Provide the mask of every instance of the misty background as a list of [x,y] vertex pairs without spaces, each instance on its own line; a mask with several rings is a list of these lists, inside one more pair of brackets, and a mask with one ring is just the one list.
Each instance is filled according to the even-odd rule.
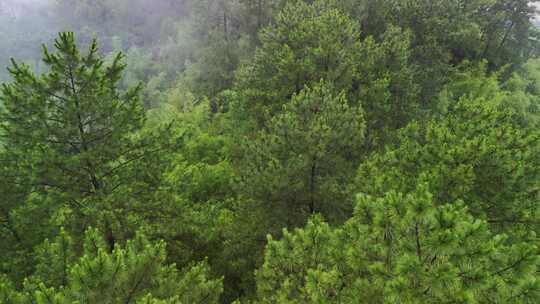
[[[10,63],[10,58],[27,63],[39,73],[43,72],[40,63],[42,43],[50,47],[59,31],[74,31],[83,49],[97,37],[101,54],[106,55],[122,51],[126,56],[127,69],[123,81],[125,85],[141,82],[145,83],[144,101],[147,108],[151,108],[155,105],[170,98],[165,94],[157,95],[166,88],[189,87],[190,93],[209,92],[206,83],[213,83],[211,90],[217,92],[232,84],[233,75],[229,71],[254,49],[257,33],[267,22],[267,15],[272,12],[270,1],[161,0],[0,0],[0,82],[10,80],[6,68]],[[189,96],[182,96],[185,102],[192,103]],[[223,50],[218,54],[214,53],[215,49]],[[187,105],[176,105],[183,108]]]
[[[122,51],[126,53],[129,70],[125,76],[125,82],[142,81],[148,83],[150,87],[154,84],[166,85],[166,80],[172,81],[192,63],[196,61],[194,50],[204,44],[204,35],[198,34],[195,40],[196,27],[187,25],[194,23],[193,13],[205,5],[202,1],[198,3],[202,6],[188,4],[187,1],[167,0],[116,0],[112,1],[92,0],[81,1],[77,0],[0,0],[0,73],[0,81],[5,81],[9,79],[6,69],[12,57],[28,64],[38,72],[42,72],[40,64],[42,44],[50,45],[59,31],[74,31],[83,48],[94,38],[98,39],[101,54],[108,54],[114,51]],[[210,33],[212,29],[204,29],[198,32]]]
[[[186,104],[174,105],[183,108],[197,102],[193,96],[214,96],[231,86],[234,76],[231,72],[244,60],[251,56],[258,42],[257,34],[269,21],[281,1],[253,0],[236,0],[230,1],[209,0],[0,0],[0,82],[9,80],[7,69],[11,57],[28,64],[39,73],[43,72],[40,64],[42,44],[50,46],[59,31],[72,31],[76,33],[78,42],[85,48],[94,37],[98,39],[101,54],[108,55],[121,50],[126,54],[127,69],[122,83],[126,86],[141,81],[146,85],[143,98],[147,108],[180,99]],[[540,26],[540,19],[536,18],[535,23]]]

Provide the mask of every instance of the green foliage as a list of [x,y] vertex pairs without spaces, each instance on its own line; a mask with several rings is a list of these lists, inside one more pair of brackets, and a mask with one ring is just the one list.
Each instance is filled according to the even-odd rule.
[[276,24],[264,30],[261,34],[262,47],[257,50],[252,63],[244,68],[240,77],[240,86],[247,94],[245,106],[251,108],[252,115],[262,120],[266,108],[272,114],[279,111],[283,103],[289,99],[294,93],[298,93],[307,85],[317,84],[322,79],[335,84],[337,91],[347,91],[351,89],[356,66],[355,57],[361,48],[356,24],[349,18],[334,9],[328,10],[323,8],[321,3],[310,5],[298,2],[288,6],[276,17]]
[[538,115],[540,108],[540,102],[539,98],[540,94],[540,61],[537,59],[533,59],[524,64],[521,70],[513,74],[511,78],[503,84],[504,89],[508,91],[509,95],[506,102],[507,102],[508,106],[515,108],[522,118],[524,124],[532,126],[539,126]]
[[14,62],[10,70],[15,82],[3,85],[1,99],[3,105],[1,114],[5,152],[13,171],[28,178],[25,182],[34,191],[52,190],[62,194],[61,200],[74,206],[85,206],[87,198],[111,192],[114,188],[117,168],[122,167],[132,157],[130,153],[137,148],[131,146],[129,134],[141,128],[144,117],[138,98],[138,86],[122,94],[116,88],[124,67],[121,62],[122,56],[118,55],[110,66],[105,67],[97,54],[97,43],[92,44],[87,54],[81,55],[75,44],[74,34],[64,33],[56,41],[57,53],[51,53],[44,47],[44,62],[49,68],[49,72],[38,77],[33,74],[27,66]]
[[34,274],[43,283],[48,286],[55,287],[66,286],[68,282],[69,266],[75,259],[74,252],[74,246],[72,238],[62,229],[54,242],[51,242],[47,239],[38,249],[36,253],[36,268]]
[[240,70],[237,84],[239,95],[234,107],[235,119],[254,123],[256,127],[266,126],[271,116],[280,112],[284,103],[292,96],[301,92],[304,88],[314,86],[322,80],[332,84],[336,93],[345,92],[351,106],[362,106],[365,110],[368,133],[371,141],[380,143],[383,129],[391,130],[404,126],[417,111],[417,103],[413,98],[417,92],[416,85],[413,80],[414,67],[410,65],[409,50],[409,34],[395,27],[389,27],[383,36],[381,43],[376,43],[372,37],[362,39],[357,22],[326,1],[322,0],[309,4],[299,1],[291,2],[277,15],[275,23],[261,32],[261,47],[256,51],[253,59]]
[[535,14],[533,4],[538,1],[521,0],[517,1],[499,0],[473,0],[468,2],[437,0],[432,1],[414,0],[379,1],[361,0],[351,0],[342,2],[343,9],[357,16],[367,34],[378,38],[388,26],[397,26],[411,33],[411,58],[419,68],[415,74],[415,83],[420,84],[420,102],[428,105],[446,83],[455,71],[456,66],[465,61],[477,62],[487,60],[491,72],[510,63],[514,68],[528,59],[533,49],[537,48],[538,41],[530,38],[536,32],[530,18]]
[[[0,0],[0,62],[16,54],[9,72],[13,80],[0,87],[0,303],[502,303],[535,303],[540,301],[537,281],[539,217],[538,62],[540,31],[532,27],[535,1],[521,0],[293,0],[80,0],[42,1]],[[78,32],[60,34],[52,48],[44,47],[42,63],[36,53],[38,43],[47,42],[59,27]],[[81,52],[78,45],[88,46],[88,52]]]
[[[142,223],[141,219],[148,218],[148,213],[132,212],[141,209],[139,203],[150,196],[154,185],[161,174],[163,157],[156,157],[156,151],[165,150],[170,144],[163,139],[169,134],[162,131],[160,135],[140,133],[146,117],[139,101],[139,85],[124,92],[117,89],[124,67],[120,53],[107,67],[97,53],[97,44],[93,42],[87,54],[81,54],[75,44],[75,36],[70,33],[63,33],[55,42],[56,53],[51,53],[44,47],[44,62],[48,67],[48,72],[40,76],[33,75],[28,66],[14,62],[10,71],[15,81],[2,86],[0,117],[2,121],[2,177],[5,182],[6,203],[2,205],[2,217],[7,222],[2,231],[13,250],[7,250],[6,255],[18,254],[21,258],[13,258],[14,265],[21,264],[20,275],[27,276],[32,272],[31,258],[34,247],[46,238],[54,238],[58,225],[65,225],[67,230],[74,233],[76,243],[81,239],[80,232],[90,225],[97,225],[103,228],[111,251],[114,247],[117,238],[126,239],[131,232],[125,231]],[[55,283],[58,279],[52,276],[45,279]],[[131,199],[136,191],[139,200]],[[2,265],[2,269],[9,269],[10,265]],[[58,254],[50,248],[52,255]],[[21,280],[20,276],[11,277]]]
[[321,211],[335,222],[341,222],[346,219],[352,208],[350,203],[347,185],[352,181],[360,148],[364,144],[365,120],[360,106],[350,106],[345,93],[337,94],[330,83],[320,82],[311,88],[307,87],[284,105],[282,111],[271,119],[266,130],[262,130],[252,137],[246,137],[242,143],[244,154],[238,172],[238,184],[234,187],[239,195],[231,207],[234,212],[229,218],[229,224],[224,232],[226,238],[223,256],[230,256],[226,268],[241,269],[243,272],[233,271],[231,277],[234,283],[249,291],[253,290],[253,278],[248,269],[253,269],[258,262],[264,243],[264,236],[268,233],[278,235],[282,227],[296,227],[304,225],[309,215]]
[[527,303],[538,301],[540,287],[535,276],[538,259],[536,246],[525,242],[510,244],[504,235],[495,235],[490,232],[487,223],[472,217],[462,202],[441,205],[433,201],[425,186],[420,186],[416,191],[407,195],[390,191],[378,199],[365,196],[359,197],[354,217],[347,222],[343,228],[333,229],[316,217],[303,229],[299,229],[292,233],[285,231],[282,240],[275,241],[270,236],[263,267],[257,272],[258,303],[455,303],[459,302],[484,303],[502,302]]
[[[66,248],[69,237],[62,233],[54,243],[46,241],[38,267],[37,277],[26,282],[23,292],[15,292],[7,280],[0,283],[0,298],[5,298],[7,303],[154,303],[164,299],[168,303],[216,303],[222,290],[220,280],[209,279],[209,271],[205,264],[196,265],[181,273],[177,271],[174,265],[166,265],[165,245],[162,241],[152,245],[143,234],[137,234],[135,238],[127,242],[125,248],[116,247],[111,253],[97,230],[91,229],[86,232],[84,244],[84,255],[75,261],[65,255],[73,255],[73,249]],[[46,282],[37,279],[45,274]],[[56,275],[60,279],[53,282]],[[55,288],[47,288],[51,283]]]
[[343,218],[351,207],[346,205],[348,195],[346,185],[351,178],[355,165],[351,159],[358,159],[358,154],[363,143],[365,124],[361,108],[349,106],[345,93],[334,95],[332,85],[322,82],[311,88],[307,87],[283,106],[281,113],[271,119],[267,130],[261,131],[255,140],[246,140],[246,172],[243,176],[244,182],[242,186],[248,195],[263,206],[268,214],[272,214],[272,221],[276,221],[278,231],[284,224],[293,225],[303,224],[309,215],[320,212],[333,219]]
[[486,64],[484,62],[478,65],[470,63],[466,63],[460,66],[460,71],[455,73],[452,77],[450,82],[443,88],[439,94],[436,105],[438,108],[433,110],[433,114],[444,116],[448,114],[456,104],[462,99],[484,99],[490,103],[499,103],[506,98],[506,93],[501,87],[498,78],[499,74],[488,74],[486,70]]
[[398,142],[383,153],[375,153],[360,167],[356,182],[361,192],[379,196],[390,189],[405,193],[412,191],[420,183],[427,183],[435,201],[442,203],[459,200],[465,201],[474,215],[487,220],[505,231],[516,230],[525,227],[537,227],[538,169],[539,134],[535,128],[522,128],[513,113],[498,102],[480,98],[472,99],[465,97],[459,100],[442,120],[433,120],[425,124],[414,123],[401,131]]

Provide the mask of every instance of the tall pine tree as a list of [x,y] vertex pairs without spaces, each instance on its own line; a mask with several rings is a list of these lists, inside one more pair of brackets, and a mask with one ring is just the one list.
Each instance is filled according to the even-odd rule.
[[[27,195],[27,200],[37,201],[48,210],[44,216],[52,214],[63,207],[83,218],[100,207],[96,204],[128,181],[119,175],[145,154],[144,147],[134,141],[132,134],[142,128],[145,117],[138,98],[139,86],[122,92],[117,88],[125,66],[122,62],[123,54],[118,54],[110,64],[106,65],[99,55],[96,41],[92,42],[87,53],[81,55],[73,33],[61,33],[55,42],[55,52],[50,52],[47,47],[43,46],[43,60],[48,72],[39,76],[35,75],[28,66],[13,60],[9,70],[14,82],[2,85],[0,97],[1,140],[4,151],[3,161],[7,170],[2,170],[2,180],[12,184]],[[110,229],[106,229],[111,251],[114,246],[114,238]],[[79,221],[77,230],[84,229],[85,224]]]

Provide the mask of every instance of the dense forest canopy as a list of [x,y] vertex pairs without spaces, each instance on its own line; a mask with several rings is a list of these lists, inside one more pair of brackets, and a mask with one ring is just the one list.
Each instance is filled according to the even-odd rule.
[[540,297],[540,34],[537,8],[540,1],[513,0],[0,0],[0,67],[0,119],[0,304],[120,303],[295,303],[539,303]]

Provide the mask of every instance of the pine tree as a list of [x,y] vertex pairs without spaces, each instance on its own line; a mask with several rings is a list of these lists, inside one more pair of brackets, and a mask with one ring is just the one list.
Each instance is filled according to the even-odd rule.
[[257,272],[258,303],[511,303],[531,303],[539,300],[540,284],[535,275],[539,259],[536,246],[528,242],[508,243],[507,236],[491,234],[487,222],[473,218],[462,202],[440,205],[435,203],[425,185],[420,185],[414,192],[407,195],[390,191],[380,198],[359,196],[355,214],[342,228],[334,229],[317,217],[311,220],[305,228],[290,232],[285,231],[282,240],[274,240],[270,237],[266,251],[264,264]]
[[129,134],[140,129],[144,120],[144,116],[138,100],[139,86],[123,93],[116,88],[125,67],[121,62],[123,56],[118,54],[111,65],[106,67],[98,54],[97,42],[93,42],[87,54],[81,55],[75,43],[75,36],[71,33],[61,33],[55,43],[56,53],[52,53],[44,46],[44,62],[48,67],[49,72],[40,76],[34,75],[28,66],[13,61],[13,66],[9,69],[14,81],[2,86],[1,100],[3,105],[0,114],[2,121],[2,139],[10,165],[18,174],[10,178],[28,177],[27,186],[34,191],[52,191],[61,193],[65,202],[83,208],[87,198],[113,191],[119,181],[114,179],[118,169],[126,165],[132,150]]
[[272,116],[280,112],[284,103],[307,87],[313,87],[323,80],[333,85],[336,93],[344,92],[351,106],[362,106],[366,116],[368,140],[379,143],[385,139],[382,135],[383,130],[393,130],[404,126],[417,111],[417,102],[415,98],[418,90],[413,78],[414,66],[410,65],[409,33],[398,28],[389,26],[378,43],[370,36],[365,37],[361,35],[360,26],[336,0],[319,0],[308,3],[301,1],[288,1],[277,15],[275,22],[261,31],[261,46],[256,51],[252,59],[239,70],[232,110],[234,119],[247,124],[246,133],[266,126]]
[[85,235],[83,256],[77,259],[71,258],[74,254],[73,248],[69,248],[69,236],[63,233],[53,242],[45,242],[35,276],[27,279],[23,291],[16,291],[10,283],[4,279],[0,283],[0,299],[8,303],[41,303],[45,304],[82,303],[157,303],[161,300],[167,303],[217,303],[222,289],[221,280],[209,279],[209,267],[203,263],[188,268],[182,272],[178,272],[174,264],[166,265],[165,242],[150,243],[143,234],[137,234],[135,238],[127,242],[124,248],[117,246],[113,252],[109,252],[107,243],[96,229],[89,229]]
[[362,108],[350,106],[345,93],[335,95],[333,86],[323,81],[311,88],[307,87],[298,94],[293,96],[290,102],[284,105],[280,114],[272,118],[267,129],[260,132],[255,140],[246,139],[246,169],[243,175],[243,192],[260,204],[267,213],[274,214],[271,219],[277,223],[277,228],[303,225],[310,214],[322,213],[334,220],[339,221],[348,215],[353,206],[347,206],[347,182],[350,181],[363,144],[365,125]]
[[[322,79],[335,85],[338,92],[343,90],[348,93],[352,89],[358,66],[355,60],[359,54],[363,53],[356,24],[349,18],[337,10],[327,7],[319,0],[314,4],[308,4],[301,1],[295,1],[288,5],[277,15],[275,24],[261,31],[261,46],[256,52],[252,61],[240,70],[238,86],[244,100],[239,110],[244,110],[259,123],[264,124],[269,117],[264,117],[266,110],[271,115],[277,113],[285,102],[290,99],[293,94],[298,93],[306,86],[314,86]],[[369,65],[371,58],[364,61]],[[372,48],[368,41],[366,48]]]
[[[474,82],[473,77],[454,87],[448,96],[455,95],[458,101],[450,101],[447,114],[440,118],[435,118],[426,123],[414,122],[401,131],[396,142],[382,153],[375,153],[360,166],[356,183],[359,192],[379,196],[390,190],[406,193],[410,192],[420,183],[427,183],[436,203],[442,203],[459,200],[465,201],[474,216],[487,220],[495,231],[515,235],[522,233],[528,235],[528,231],[539,231],[538,219],[539,211],[538,203],[540,168],[540,135],[534,127],[522,127],[521,117],[502,103],[504,99],[500,92],[494,94],[493,86],[487,81]],[[470,94],[466,88],[472,88]]]
[[[13,78],[13,82],[2,85],[0,99],[2,106],[0,110],[1,130],[5,170],[1,170],[3,180],[20,189],[27,202],[39,202],[40,208],[47,207],[46,217],[65,207],[75,216],[69,216],[71,227],[79,231],[83,230],[88,219],[96,220],[99,216],[83,217],[103,209],[104,198],[130,182],[125,173],[137,160],[147,156],[148,148],[132,135],[143,127],[145,116],[139,101],[139,85],[124,92],[117,88],[125,67],[122,54],[118,54],[109,66],[99,56],[96,40],[92,42],[86,54],[81,54],[76,44],[74,33],[61,33],[55,43],[56,52],[51,52],[44,45],[43,60],[48,72],[38,76],[31,71],[29,66],[14,61],[9,71]],[[109,234],[110,249],[114,247],[114,238],[110,226],[105,232]]]
[[33,275],[40,279],[41,282],[50,287],[55,287],[66,286],[68,282],[69,266],[75,261],[75,250],[72,238],[62,229],[53,242],[51,242],[47,239],[39,246],[35,255],[36,257],[36,268]]

